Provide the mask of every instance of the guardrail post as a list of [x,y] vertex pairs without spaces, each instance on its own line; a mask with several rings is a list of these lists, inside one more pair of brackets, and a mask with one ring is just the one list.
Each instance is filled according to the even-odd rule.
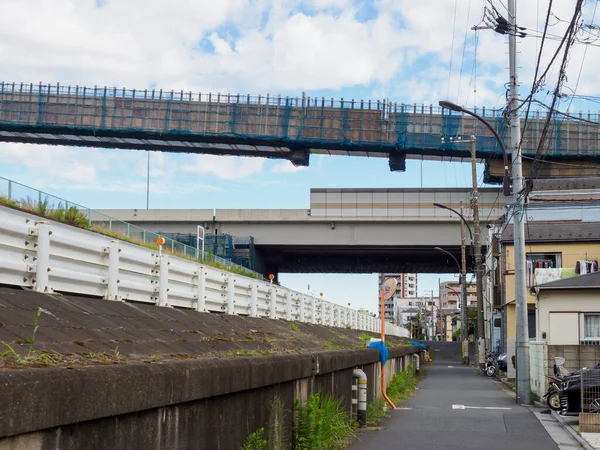
[[160,256],[159,275],[159,291],[158,306],[168,307],[168,298],[169,264],[169,255],[163,254]]
[[276,288],[272,285],[269,290],[270,298],[269,318],[274,319],[276,318],[276,302],[277,298]]
[[28,235],[33,236],[37,235],[37,255],[36,270],[35,283],[34,287],[36,292],[53,292],[52,288],[49,285],[49,273],[51,269],[49,265],[50,259],[50,236],[52,233],[48,222],[37,222],[37,229],[31,228]]
[[196,310],[202,312],[206,312],[206,274],[204,266],[198,266],[196,273],[197,276],[196,281],[197,301],[196,306]]
[[292,293],[288,291],[286,294],[286,320],[291,321],[292,319]]
[[257,310],[258,287],[258,285],[256,282],[252,282],[250,286],[251,293],[250,306],[250,317],[258,317]]
[[108,255],[108,269],[107,288],[107,292],[103,299],[117,301],[122,300],[118,294],[119,274],[119,256],[120,250],[118,241],[112,240],[109,245],[104,250]]
[[305,310],[306,298],[305,296],[301,296],[300,298],[299,311],[299,321],[301,322],[305,322]]
[[235,280],[234,275],[229,275],[227,281],[227,314],[235,314]]

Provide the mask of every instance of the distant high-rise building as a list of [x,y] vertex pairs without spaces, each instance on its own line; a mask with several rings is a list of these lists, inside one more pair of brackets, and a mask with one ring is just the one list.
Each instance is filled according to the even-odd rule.
[[[461,301],[460,297],[461,287],[460,283],[457,281],[447,281],[441,283],[440,288],[441,309],[458,309],[460,305]],[[477,302],[476,287],[476,283],[469,283],[466,285],[467,301],[467,307],[476,306]]]
[[[379,286],[388,278],[396,278],[398,282],[394,296],[386,301],[384,305],[385,319],[396,322],[397,321],[396,312],[396,298],[417,298],[417,273],[383,273],[379,275]],[[381,307],[379,306],[379,313],[381,313]]]

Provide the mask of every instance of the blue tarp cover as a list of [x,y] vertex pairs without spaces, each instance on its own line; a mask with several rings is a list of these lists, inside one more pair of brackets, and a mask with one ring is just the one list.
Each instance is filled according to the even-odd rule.
[[386,365],[385,364],[388,358],[389,354],[388,350],[384,342],[378,341],[374,342],[372,342],[369,346],[369,348],[375,348],[379,350],[380,354],[380,361],[382,365]]

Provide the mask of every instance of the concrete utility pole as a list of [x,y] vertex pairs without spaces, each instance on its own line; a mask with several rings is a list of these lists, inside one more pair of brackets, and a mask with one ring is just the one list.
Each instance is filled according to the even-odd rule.
[[[475,255],[476,275],[477,314],[477,339],[480,345],[485,346],[485,330],[483,308],[483,272],[481,252],[481,235],[479,214],[477,176],[476,151],[476,137],[472,135],[470,140],[471,146],[472,178],[473,189],[472,196],[472,205],[474,225],[474,241],[473,243]],[[485,352],[482,352],[480,347],[479,353],[480,357],[485,356]],[[479,362],[481,365],[484,361],[480,359]]]
[[524,219],[524,200],[522,168],[520,117],[518,107],[519,88],[518,84],[517,61],[516,11],[515,0],[508,0],[509,44],[510,94],[510,119],[513,184],[514,204],[514,214],[513,218],[514,228],[515,303],[516,307],[516,354],[517,376],[516,382],[517,402],[521,404],[530,404],[530,378],[529,345],[527,299],[526,290],[526,265]]
[[[468,340],[468,320],[466,280],[466,248],[465,225],[464,221],[461,220],[461,277],[460,275],[461,283],[461,308],[460,312],[461,322],[461,341],[465,341]],[[463,215],[463,206],[461,200],[460,205],[460,214]]]

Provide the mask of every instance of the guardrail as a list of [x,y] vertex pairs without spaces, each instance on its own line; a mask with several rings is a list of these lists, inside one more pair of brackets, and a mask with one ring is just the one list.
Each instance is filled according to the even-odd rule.
[[[68,212],[74,211],[79,213],[79,219],[85,220],[85,225],[94,228],[101,232],[119,234],[140,244],[146,244],[155,245],[158,234],[154,232],[110,216],[103,213],[14,181],[0,177],[0,203],[7,203],[32,212],[33,214],[44,211],[50,213],[59,211]],[[202,252],[199,248],[189,246],[165,236],[164,248],[172,252],[213,265],[218,265],[228,270],[249,275],[255,278],[265,280],[262,275],[252,270],[234,263],[230,260],[219,257],[209,252]]]
[[[376,332],[380,330],[379,320],[369,313],[358,311],[263,281],[222,270],[89,231],[46,219],[12,208],[0,206],[0,283],[31,288],[39,292],[51,293],[56,292],[90,295],[113,301],[132,301],[150,303],[165,307],[183,307],[201,311],[275,318]],[[386,326],[386,334],[409,337],[408,330],[389,323]]]

